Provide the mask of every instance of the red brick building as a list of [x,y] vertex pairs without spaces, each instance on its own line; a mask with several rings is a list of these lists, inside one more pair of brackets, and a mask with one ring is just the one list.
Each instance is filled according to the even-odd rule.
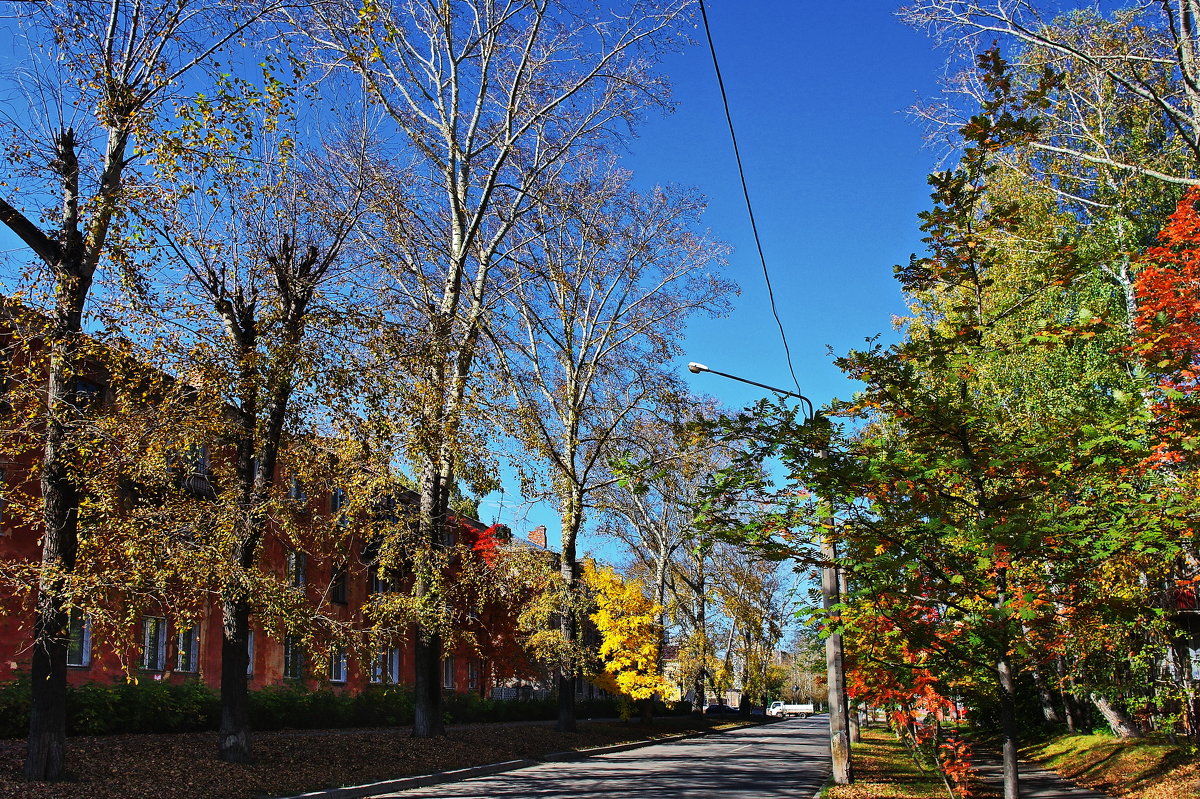
[[[119,639],[94,628],[90,614],[76,611],[71,614],[68,680],[75,684],[129,679],[178,681],[201,680],[214,689],[219,688],[222,641],[220,605],[214,598],[201,608],[190,608],[194,621],[175,617],[168,611],[148,611],[128,625]],[[318,658],[305,651],[297,638],[252,620],[250,688],[289,684],[356,692],[373,683],[411,684],[414,679],[411,636],[403,636],[376,651],[327,649]],[[332,624],[366,633],[363,609],[373,595],[393,590],[398,578],[386,579],[374,566],[371,546],[353,536],[336,556],[319,558],[291,550],[280,535],[268,534],[258,560],[263,571],[296,590]],[[37,563],[42,555],[39,534],[29,512],[17,514],[9,499],[21,496],[32,502],[39,495],[37,442],[31,434],[23,447],[18,436],[8,435],[0,453],[0,564]],[[476,628],[476,647],[462,647],[443,664],[443,686],[448,690],[488,693],[497,678],[505,679],[515,670],[533,670],[515,650],[512,613],[498,607],[494,612],[472,616],[468,623]],[[12,595],[0,599],[0,682],[29,672],[33,612],[31,593],[22,598]],[[13,375],[20,373],[38,345],[36,336],[18,335],[14,328],[21,317],[36,319],[31,313],[6,301],[0,321],[0,424],[7,424],[13,411],[3,396]],[[307,496],[296,480],[281,472],[276,484],[291,487],[292,497],[316,523],[329,523],[345,499],[340,489]],[[457,517],[452,535],[479,557],[510,537],[507,529]],[[99,362],[89,362],[76,386],[76,396],[93,408],[102,408],[109,400],[106,369]],[[196,468],[180,484],[198,496],[215,495],[205,452],[197,454]],[[396,505],[411,506],[413,497],[401,497]]]

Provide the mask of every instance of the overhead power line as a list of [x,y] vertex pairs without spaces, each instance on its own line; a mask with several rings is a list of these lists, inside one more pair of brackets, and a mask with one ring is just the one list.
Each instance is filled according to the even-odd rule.
[[778,312],[769,272],[757,226],[729,104],[718,59],[711,32],[704,0],[700,0],[699,4],[703,23],[725,112],[736,162],[753,236],[759,257],[772,313],[778,327],[789,371],[799,393],[800,386],[794,367],[784,326]]

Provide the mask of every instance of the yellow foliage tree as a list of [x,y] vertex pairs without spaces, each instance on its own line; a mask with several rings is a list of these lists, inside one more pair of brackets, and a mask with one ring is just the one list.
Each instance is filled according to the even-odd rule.
[[597,677],[597,684],[609,691],[621,694],[634,700],[648,699],[668,688],[668,681],[661,670],[659,622],[662,608],[646,595],[643,583],[637,580],[626,581],[610,567],[597,567],[593,561],[585,560],[582,580],[594,597],[596,611],[590,615],[601,638],[599,654],[603,669]]

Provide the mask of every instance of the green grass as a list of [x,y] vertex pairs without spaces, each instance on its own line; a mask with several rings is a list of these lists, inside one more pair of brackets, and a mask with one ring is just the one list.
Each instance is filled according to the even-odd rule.
[[822,795],[828,799],[946,799],[947,794],[939,776],[931,772],[922,772],[914,762],[907,749],[888,730],[871,728],[862,730],[862,742],[853,746],[852,755],[855,783],[849,786],[833,786],[826,788]]
[[1022,756],[1036,761],[1075,782],[1125,799],[1175,799],[1200,796],[1200,763],[1194,750],[1157,739],[1124,741],[1105,735],[1063,735],[1021,750]]

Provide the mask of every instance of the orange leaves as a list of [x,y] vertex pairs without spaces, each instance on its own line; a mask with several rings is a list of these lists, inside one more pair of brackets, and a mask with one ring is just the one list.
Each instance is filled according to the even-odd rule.
[[1196,400],[1200,400],[1200,216],[1195,205],[1200,201],[1200,186],[1188,190],[1160,234],[1158,246],[1148,249],[1140,260],[1141,269],[1136,278],[1138,307],[1134,320],[1137,340],[1135,346],[1150,372],[1158,375],[1159,400],[1154,407],[1159,438],[1153,459],[1156,463],[1176,463],[1192,458],[1198,433]]

